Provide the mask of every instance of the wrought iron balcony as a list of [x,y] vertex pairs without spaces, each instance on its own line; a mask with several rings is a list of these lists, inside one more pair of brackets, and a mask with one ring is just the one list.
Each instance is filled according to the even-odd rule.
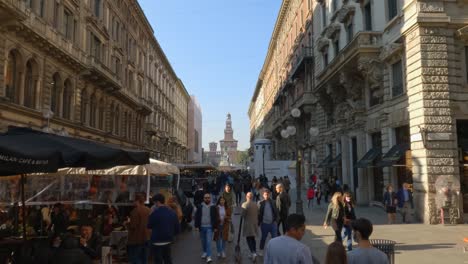
[[293,60],[292,67],[290,74],[293,79],[297,77],[304,69],[307,62],[312,62],[313,58],[314,52],[312,47],[302,47],[299,51],[295,58],[295,60]]

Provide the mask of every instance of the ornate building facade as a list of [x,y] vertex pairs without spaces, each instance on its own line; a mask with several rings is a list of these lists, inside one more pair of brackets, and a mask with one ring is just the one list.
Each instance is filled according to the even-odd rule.
[[[285,0],[276,24],[266,60],[249,109],[252,139],[264,137],[273,140],[276,157],[295,150],[284,149],[281,142],[288,142],[280,136],[281,129],[292,123],[296,124],[298,146],[304,154],[303,171],[307,174],[316,172],[323,178],[338,178],[355,192],[359,203],[381,202],[384,187],[391,183],[395,189],[405,182],[410,183],[414,194],[415,213],[418,219],[426,223],[441,223],[440,212],[449,207],[461,216],[468,211],[468,174],[465,169],[467,160],[468,100],[468,41],[468,3],[463,1],[342,0],[290,1]],[[296,108],[302,112],[298,120],[293,118],[288,110]],[[311,127],[319,131],[318,136],[312,136],[308,132]],[[269,76],[280,76],[272,86]],[[304,20],[301,15],[304,8],[308,10]],[[278,54],[287,54],[283,61]],[[281,76],[282,67],[287,70]]]
[[154,33],[137,1],[133,0],[119,0],[115,1],[97,0],[76,1],[72,0],[51,1],[31,0],[24,1],[0,0],[0,92],[0,129],[4,130],[9,125],[25,126],[134,148],[145,149],[151,152],[152,157],[173,162],[185,161],[187,157],[187,109],[189,98],[187,91],[175,73],[154,36]]

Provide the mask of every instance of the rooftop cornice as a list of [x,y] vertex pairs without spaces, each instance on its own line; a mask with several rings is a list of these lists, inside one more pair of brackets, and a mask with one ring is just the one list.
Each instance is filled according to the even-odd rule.
[[[281,26],[283,25],[284,19],[287,13],[291,0],[283,0],[278,15],[273,31],[268,48],[267,55],[259,75],[259,80],[263,80],[263,78],[265,74],[265,69],[266,67],[269,63],[277,43],[277,39],[280,31]],[[257,83],[253,96],[251,100],[252,102],[255,101],[261,86]]]

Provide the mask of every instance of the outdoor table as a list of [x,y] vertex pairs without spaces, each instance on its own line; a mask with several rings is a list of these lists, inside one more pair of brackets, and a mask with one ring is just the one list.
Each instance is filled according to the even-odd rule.
[[128,231],[112,231],[110,235],[110,245],[113,249],[114,255],[118,256],[122,256],[126,254],[126,250],[128,234]]

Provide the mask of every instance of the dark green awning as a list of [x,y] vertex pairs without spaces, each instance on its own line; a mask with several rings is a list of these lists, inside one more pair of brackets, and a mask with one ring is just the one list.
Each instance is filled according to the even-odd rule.
[[340,152],[336,157],[331,160],[327,167],[331,168],[340,167],[341,167],[342,154]]
[[381,161],[376,165],[379,167],[389,167],[394,165],[398,163],[405,154],[406,152],[409,148],[409,144],[399,144],[394,146],[383,156],[383,157]]
[[381,155],[382,153],[381,148],[375,147],[373,148],[372,148],[364,155],[362,159],[357,162],[356,167],[359,168],[364,168],[371,167],[374,163]]
[[320,168],[324,168],[328,167],[328,165],[332,160],[332,156],[331,154],[327,156],[318,166]]

